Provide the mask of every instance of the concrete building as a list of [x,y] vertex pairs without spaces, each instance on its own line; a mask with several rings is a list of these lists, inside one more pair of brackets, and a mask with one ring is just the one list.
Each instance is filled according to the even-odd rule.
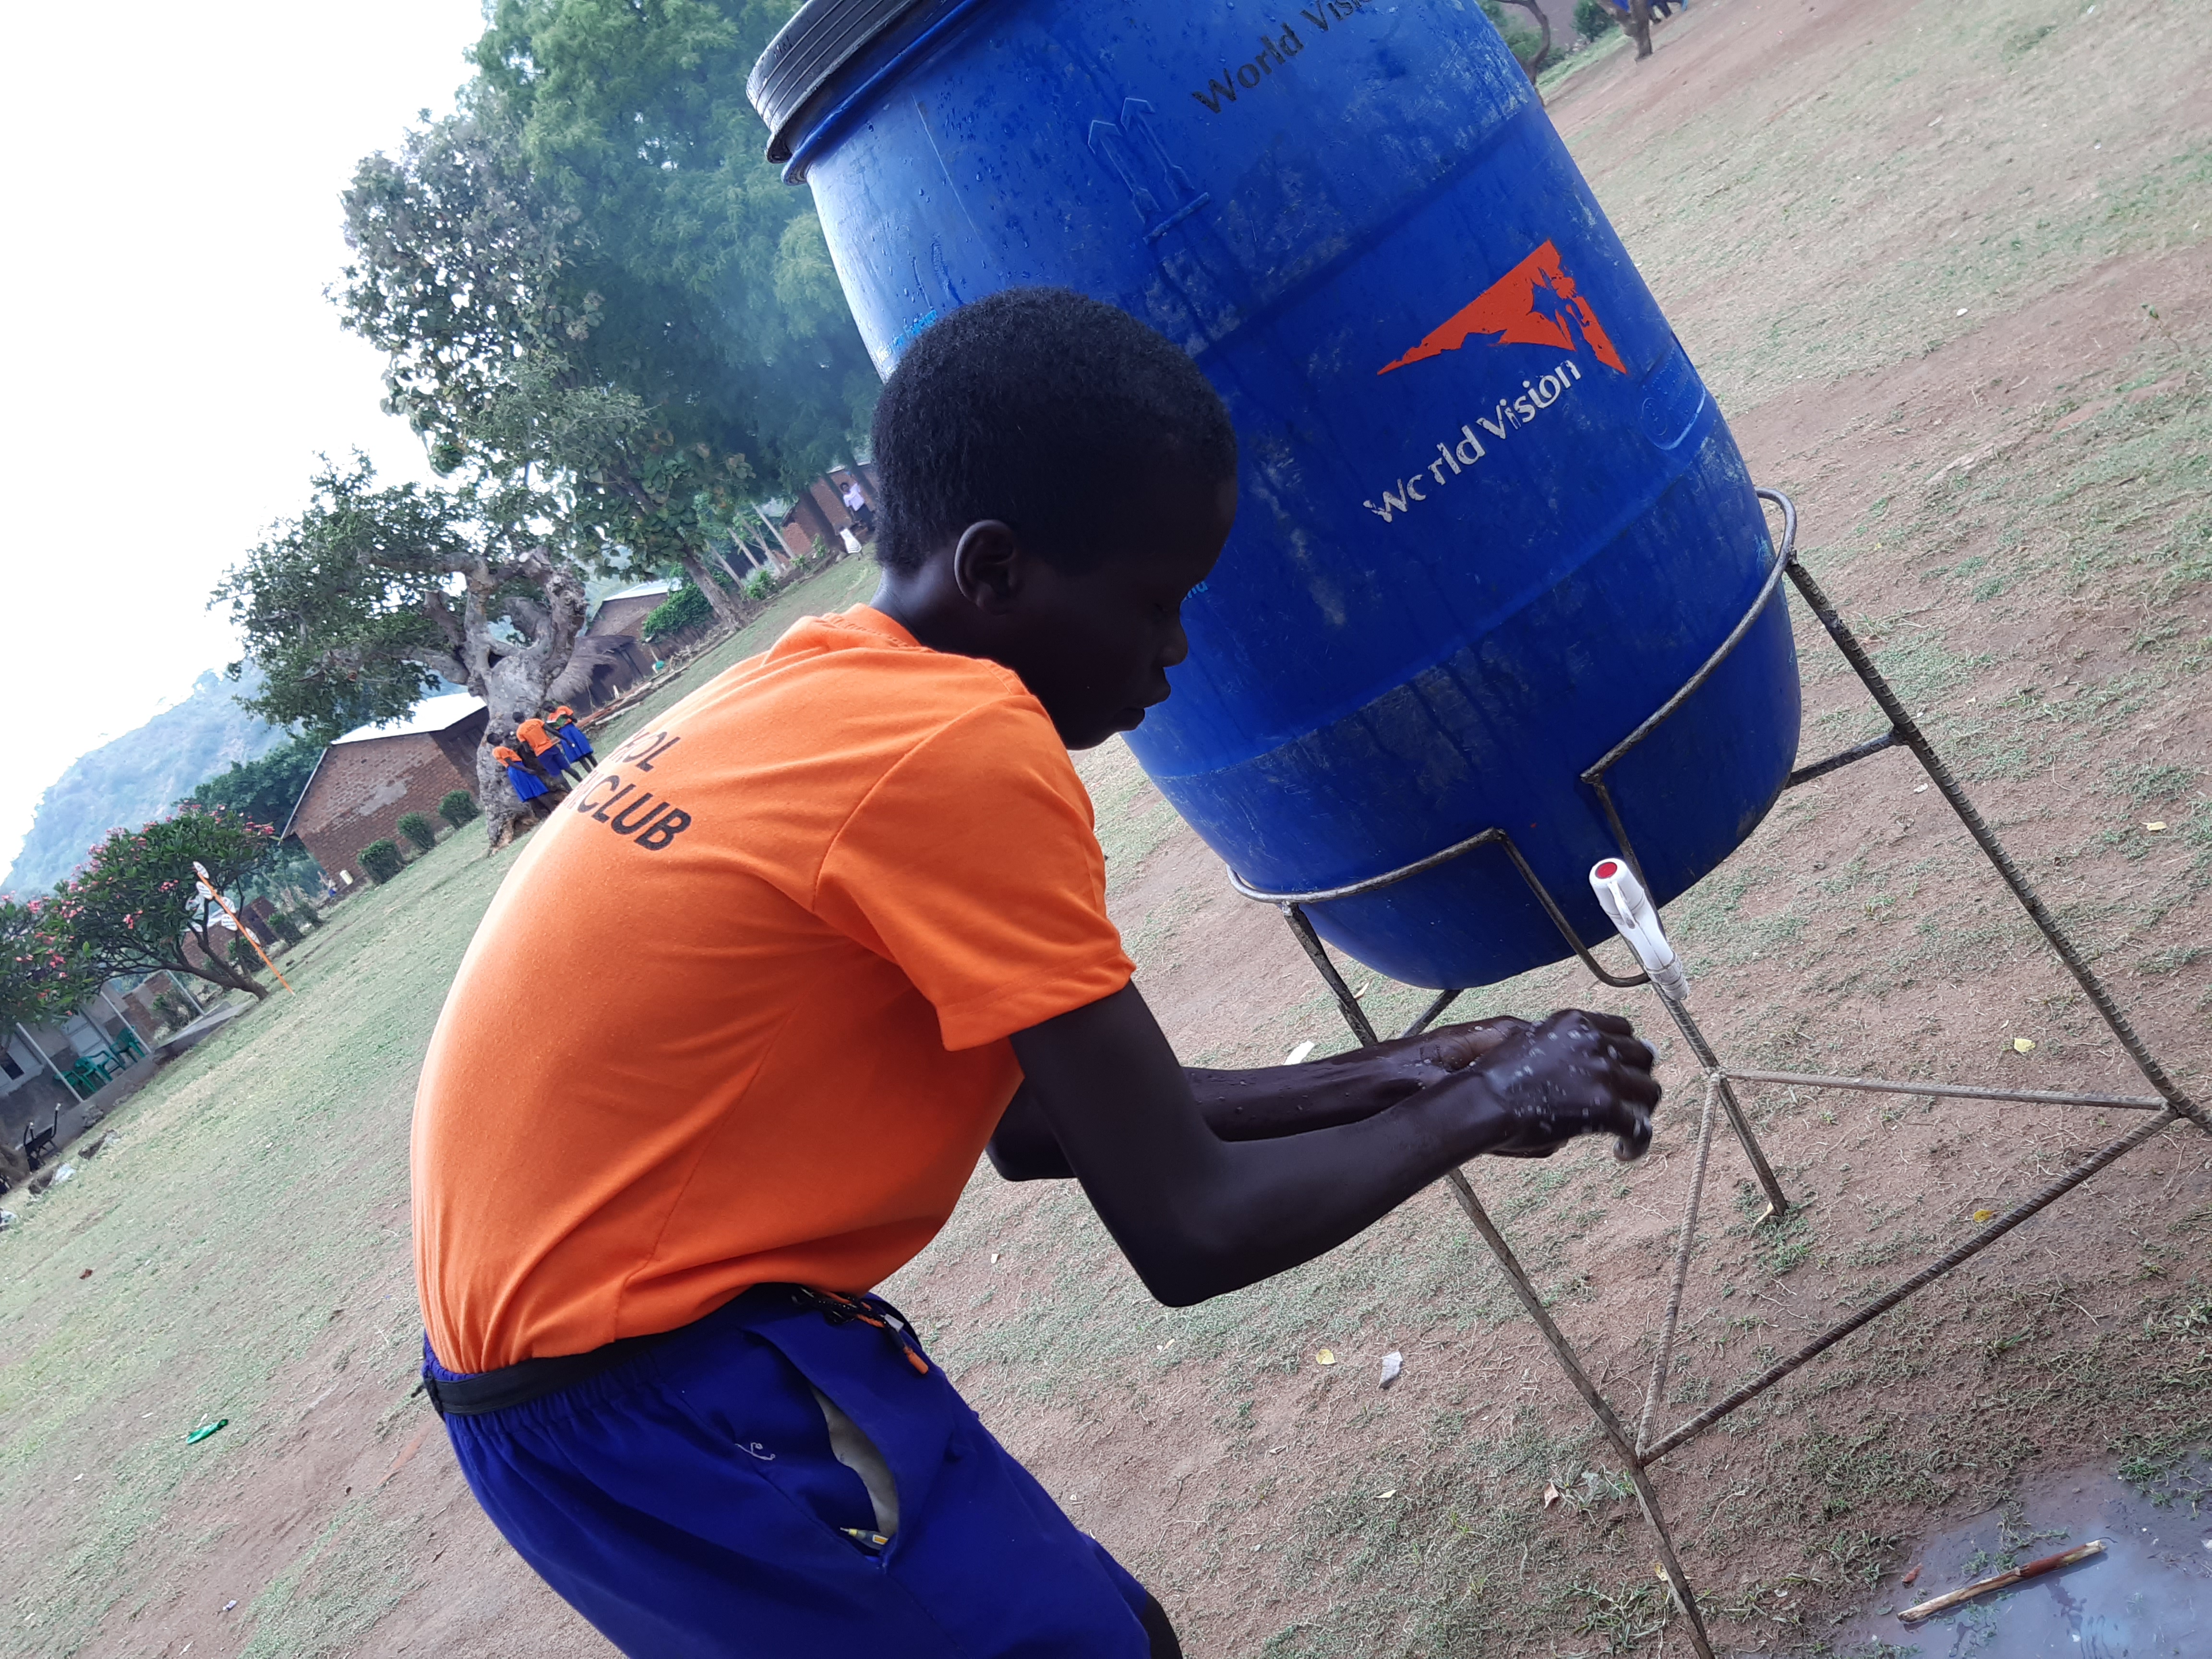
[[485,704],[465,691],[430,698],[404,719],[356,729],[328,745],[282,832],[284,838],[296,837],[343,893],[369,881],[358,861],[361,850],[379,839],[401,840],[397,821],[410,811],[434,818],[440,801],[452,790],[477,791],[476,754],[489,720]]

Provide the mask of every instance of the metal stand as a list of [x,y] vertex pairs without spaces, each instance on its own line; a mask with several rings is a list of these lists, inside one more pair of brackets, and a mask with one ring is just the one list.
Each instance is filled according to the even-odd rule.
[[[1599,1389],[1461,1170],[1444,1177],[1453,1196],[1495,1256],[1513,1291],[1622,1459],[1660,1553],[1660,1565],[1700,1659],[1714,1659],[1695,1594],[1680,1565],[1649,1472],[1651,1467],[1836,1344],[1954,1269],[2068,1192],[2185,1118],[2212,1135],[2212,1117],[2177,1088],[1980,816],[1856,636],[1795,556],[1796,510],[1782,493],[1760,489],[1759,497],[1781,512],[1784,530],[1775,564],[1749,611],[1681,690],[1582,775],[1618,840],[1620,854],[1642,879],[1636,849],[1608,785],[1609,772],[1701,688],[1771,604],[1785,574],[1891,723],[1883,735],[1794,770],[1783,786],[1790,789],[1893,746],[1909,749],[2154,1090],[2150,1097],[2020,1090],[1735,1069],[1724,1066],[1686,1007],[1661,996],[1702,1071],[1705,1095],[1667,1301],[1640,1415],[1633,1434]],[[1717,1103],[1769,1201],[1761,1222],[1784,1216],[1790,1206],[1732,1086],[1736,1083],[1836,1088],[1901,1095],[2073,1105],[2154,1114],[1987,1225],[1965,1243],[1820,1334],[1711,1406],[1662,1433],[1658,1424],[1703,1199]],[[1305,914],[1306,907],[1377,890],[1491,845],[1500,847],[1574,953],[1600,981],[1617,988],[1650,982],[1646,975],[1613,975],[1594,957],[1505,830],[1494,826],[1417,862],[1366,880],[1311,892],[1275,893],[1255,889],[1231,872],[1231,882],[1244,896],[1276,905],[1333,993],[1348,1026],[1363,1047],[1379,1041],[1371,1022],[1334,966]],[[1424,1031],[1463,991],[1442,991],[1400,1036]]]

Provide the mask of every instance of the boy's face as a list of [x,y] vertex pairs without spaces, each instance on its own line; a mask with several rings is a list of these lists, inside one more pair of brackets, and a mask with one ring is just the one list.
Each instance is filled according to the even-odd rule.
[[1210,485],[1162,482],[1153,485],[1132,545],[1114,548],[1091,569],[1074,573],[1019,553],[1018,598],[997,617],[1002,637],[990,654],[1014,670],[1046,708],[1062,741],[1073,750],[1087,749],[1141,724],[1148,709],[1170,696],[1167,672],[1188,654],[1180,609],[1188,594],[1213,568],[1234,520],[1237,490],[1233,478]]

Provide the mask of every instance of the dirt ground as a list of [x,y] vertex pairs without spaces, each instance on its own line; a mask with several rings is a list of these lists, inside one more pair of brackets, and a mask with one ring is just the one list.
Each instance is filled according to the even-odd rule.
[[[2185,1085],[2204,1089],[2212,963],[2212,715],[2199,689],[2212,648],[2212,46],[2179,3],[1703,0],[1658,29],[1653,61],[1590,53],[1546,85],[1553,112],[1764,482],[1795,497],[1804,554],[2031,876]],[[451,843],[351,920],[302,983],[371,987],[313,1013],[264,1010],[117,1117],[120,1145],[0,1243],[0,1589],[23,1651],[52,1655],[599,1654],[609,1650],[520,1566],[473,1507],[413,1383],[404,1159],[413,1055],[499,866]],[[1300,1272],[1190,1310],[1152,1304],[1073,1190],[981,1174],[941,1239],[888,1287],[990,1424],[1073,1513],[1154,1587],[1197,1656],[1684,1654],[1620,1471],[1478,1242],[1439,1192]],[[2165,1502],[2196,1505],[2212,1475],[2212,1140],[2177,1128],[1662,1464],[1655,1477],[1725,1653],[1905,1652],[1835,1644],[1847,1619],[1893,1605],[1917,1540],[1998,1510],[2005,1538],[2034,1536],[2031,1477],[2091,1466]],[[1908,757],[1889,752],[1790,793],[1746,848],[1668,914],[1722,1054],[1775,1069],[2145,1091]],[[2122,1114],[1773,1090],[1747,1097],[1796,1212],[1763,1228],[1741,1153],[1722,1135],[1663,1421],[1682,1418],[2128,1127]],[[1468,995],[1469,1015],[1579,1004],[1626,1012],[1656,1037],[1671,1098],[1652,1157],[1622,1167],[1599,1148],[1471,1174],[1615,1405],[1638,1407],[1689,1160],[1691,1071],[1645,992],[1607,993],[1564,966]],[[1190,1063],[1270,1063],[1300,1042],[1345,1042],[1334,1007],[1273,912],[1243,902],[1118,746],[1087,758],[1115,910],[1152,1004]],[[1800,610],[1809,758],[1880,729],[1857,684]],[[1379,1024],[1402,1023],[1425,996],[1344,964]],[[220,1413],[234,1422],[187,1463],[180,1427]],[[865,575],[839,566],[816,592],[845,604]],[[1406,1371],[1387,1395],[1374,1379],[1392,1349]]]

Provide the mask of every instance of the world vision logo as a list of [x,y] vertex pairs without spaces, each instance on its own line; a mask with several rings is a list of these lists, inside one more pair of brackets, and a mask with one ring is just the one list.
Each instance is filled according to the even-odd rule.
[[1488,335],[1495,344],[1547,345],[1579,354],[1587,347],[1598,362],[1625,375],[1627,369],[1592,308],[1563,265],[1555,245],[1548,240],[1401,356],[1377,371],[1378,376],[1460,348],[1474,335]]
[[1490,445],[1519,437],[1579,385],[1584,375],[1578,359],[1584,355],[1626,376],[1626,366],[1594,311],[1561,263],[1556,246],[1548,240],[1411,349],[1376,372],[1381,375],[1462,347],[1473,336],[1487,336],[1494,344],[1526,344],[1569,353],[1540,374],[1523,378],[1517,392],[1509,386],[1491,410],[1476,413],[1435,446],[1435,459],[1422,458],[1410,472],[1361,504],[1386,524],[1395,524],[1451,483],[1474,471],[1491,453]]

